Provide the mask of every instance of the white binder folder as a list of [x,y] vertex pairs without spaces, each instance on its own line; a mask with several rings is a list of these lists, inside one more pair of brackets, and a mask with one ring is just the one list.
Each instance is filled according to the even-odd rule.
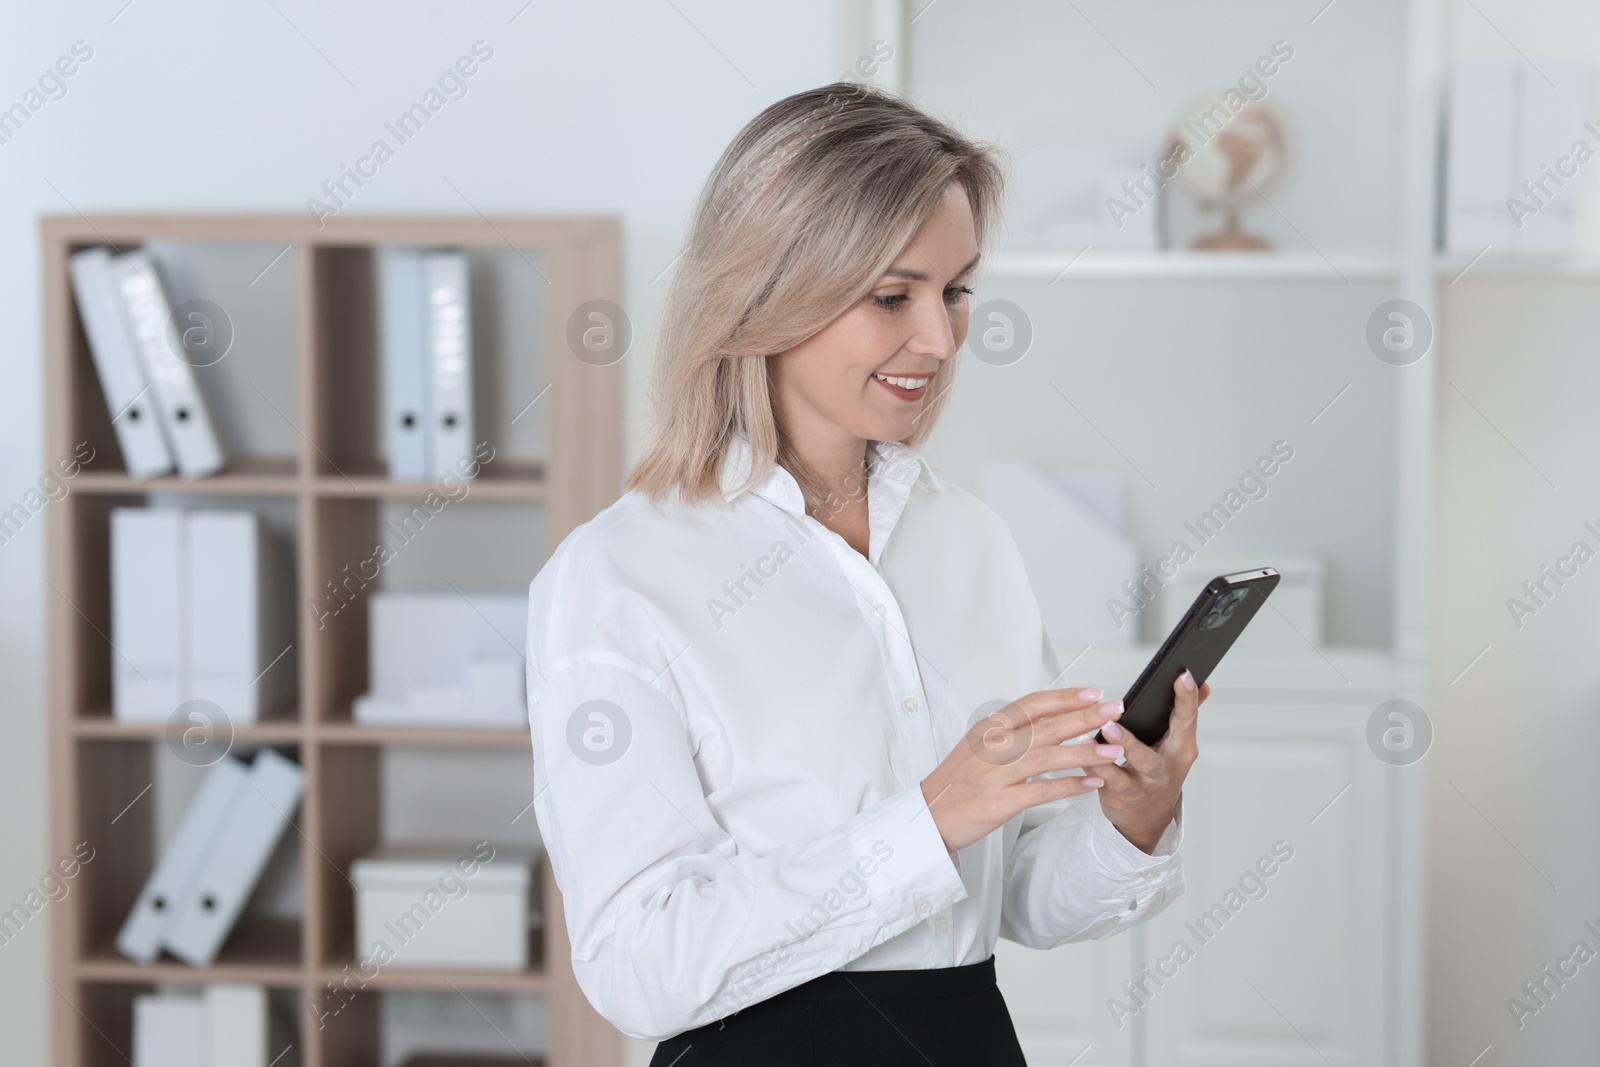
[[391,480],[426,480],[432,469],[427,457],[431,422],[428,382],[429,368],[426,358],[428,316],[425,295],[424,251],[413,249],[383,249],[379,254],[380,344],[384,410],[384,439]]
[[139,356],[151,383],[156,402],[181,475],[195,478],[214,473],[223,468],[224,458],[195,377],[194,368],[178,356],[168,335],[172,310],[153,259],[146,252],[133,251],[114,261],[113,269]]
[[135,996],[133,1018],[133,1067],[208,1067],[204,1051],[205,1009],[202,997],[192,994],[163,993]]
[[234,925],[298,805],[303,787],[303,771],[296,763],[267,748],[259,750],[232,815],[178,908],[178,917],[165,938],[165,948],[192,966],[208,966],[213,962]]
[[[1573,160],[1575,140],[1590,132],[1583,127],[1587,90],[1587,70],[1584,64],[1541,62],[1542,75],[1521,64],[1516,68],[1519,87],[1518,142],[1513,150],[1520,173],[1514,174],[1511,195],[1537,210],[1531,215],[1523,214],[1517,229],[1517,252],[1528,254],[1563,254],[1573,252],[1577,245],[1578,163]],[[1533,183],[1542,207],[1521,185],[1525,180]],[[1544,81],[1546,73],[1555,84]],[[1563,175],[1563,169],[1575,172]]]
[[247,785],[248,770],[240,761],[227,756],[209,768],[118,934],[117,947],[124,956],[141,963],[150,963],[157,958],[166,935],[178,916],[178,908],[229,823]]
[[1514,69],[1508,62],[1476,61],[1459,63],[1450,76],[1446,184],[1446,241],[1450,252],[1477,256],[1487,245],[1496,254],[1510,253],[1516,244],[1516,228],[1507,207],[1516,168],[1513,156],[1517,106]]
[[458,251],[429,251],[426,256],[429,361],[431,366],[432,408],[430,451],[433,477],[463,476],[463,467],[473,454],[473,387],[468,266],[465,254]]
[[1575,171],[1573,146],[1584,136],[1583,109],[1587,94],[1587,71],[1582,65],[1545,61],[1537,72],[1522,63],[1480,60],[1460,63],[1451,74],[1446,183],[1446,240],[1452,253],[1476,255],[1489,246],[1492,254],[1558,254],[1571,252],[1577,244],[1576,204],[1579,194]]
[[190,681],[189,698],[215,702],[235,725],[255,723],[263,713],[290,699],[295,689],[296,659],[291,650],[293,622],[289,568],[283,547],[269,532],[258,514],[248,511],[194,511],[188,516],[187,579]]
[[205,1011],[205,1067],[269,1067],[270,1014],[266,987],[253,983],[220,983],[208,983],[202,994]]
[[111,588],[112,698],[114,718],[124,721],[163,722],[187,699],[187,635],[184,623],[185,523],[182,511],[144,508],[116,508],[111,515]]
[[109,253],[103,248],[93,248],[72,255],[70,269],[75,298],[116,436],[128,473],[137,479],[169,473],[174,465],[162,430],[150,384],[134,350],[131,334],[122,310],[122,300],[113,280]]

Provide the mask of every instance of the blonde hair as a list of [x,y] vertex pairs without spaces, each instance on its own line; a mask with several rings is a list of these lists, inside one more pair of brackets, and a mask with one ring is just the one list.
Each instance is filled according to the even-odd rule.
[[[744,489],[756,484],[776,462],[793,474],[812,508],[829,490],[802,462],[774,415],[767,358],[800,345],[864,297],[903,251],[953,181],[963,187],[969,200],[980,245],[998,217],[1004,177],[995,152],[894,96],[861,85],[838,83],[789,96],[767,107],[742,129],[722,154],[700,194],[690,231],[665,303],[654,382],[655,421],[651,442],[623,486],[660,500],[676,488],[691,503],[720,490],[720,461],[732,436],[741,432],[749,437],[753,462]],[[932,432],[954,375],[955,360],[945,360],[931,380],[916,429],[904,441],[913,448]]]

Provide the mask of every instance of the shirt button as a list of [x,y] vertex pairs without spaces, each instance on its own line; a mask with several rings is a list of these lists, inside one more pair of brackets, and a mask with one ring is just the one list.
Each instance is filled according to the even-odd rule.
[[949,923],[947,917],[940,916],[936,923],[939,934],[947,934],[949,930]]
[[881,602],[873,605],[873,613],[880,617],[885,617],[888,612],[887,606]]
[[927,899],[923,899],[916,902],[916,909],[919,914],[924,915],[929,914],[932,910],[931,902]]
[[919,707],[919,703],[916,697],[906,697],[902,702],[901,706],[906,713],[915,713]]

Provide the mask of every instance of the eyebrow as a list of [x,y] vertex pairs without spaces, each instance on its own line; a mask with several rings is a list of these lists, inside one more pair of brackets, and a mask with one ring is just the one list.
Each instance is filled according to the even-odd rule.
[[[892,277],[921,282],[929,281],[932,277],[924,272],[897,267],[890,267],[884,273],[883,277]],[[974,269],[981,258],[981,253],[977,255],[952,277],[952,279],[961,277]]]

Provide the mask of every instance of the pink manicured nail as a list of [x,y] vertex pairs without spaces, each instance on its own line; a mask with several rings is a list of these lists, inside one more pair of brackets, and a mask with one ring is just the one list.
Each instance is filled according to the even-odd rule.
[[1195,691],[1196,687],[1194,680],[1190,671],[1185,670],[1180,677],[1180,679],[1185,688],[1190,691]]
[[1090,701],[1098,701],[1103,694],[1102,690],[1097,688],[1080,689],[1078,695],[1080,699]]
[[1083,783],[1086,787],[1093,788],[1101,788],[1104,784],[1104,780],[1098,777],[1083,777]]
[[1103,727],[1102,731],[1106,737],[1114,741],[1120,741],[1123,736],[1123,731],[1121,727],[1115,723],[1108,723]]
[[1123,752],[1122,746],[1101,744],[1096,747],[1097,754],[1103,757],[1114,759],[1121,757]]
[[1123,702],[1119,700],[1105,703],[1099,706],[1099,711],[1100,715],[1105,718],[1115,718],[1121,714],[1123,710]]

